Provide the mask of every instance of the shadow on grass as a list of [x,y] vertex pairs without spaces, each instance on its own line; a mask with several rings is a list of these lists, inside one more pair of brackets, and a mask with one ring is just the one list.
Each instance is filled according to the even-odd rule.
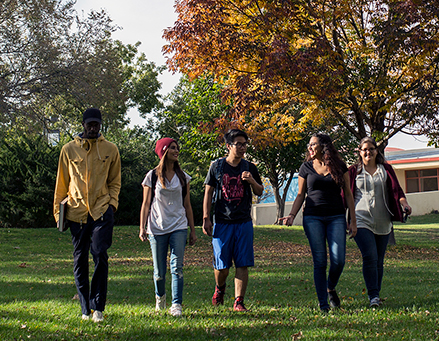
[[[110,269],[108,299],[105,323],[99,324],[81,320],[79,302],[71,299],[75,293],[70,238],[55,231],[16,230],[10,233],[0,230],[1,250],[3,258],[0,266],[0,339],[74,340],[83,339],[110,340],[228,340],[293,340],[302,335],[304,339],[354,340],[371,338],[378,339],[435,339],[435,325],[437,328],[439,290],[436,279],[439,271],[439,251],[431,246],[438,241],[427,240],[437,229],[416,230],[410,228],[396,229],[398,245],[390,248],[386,259],[382,295],[386,300],[382,308],[375,310],[368,309],[362,270],[361,257],[355,242],[349,240],[346,265],[337,288],[342,298],[343,308],[324,316],[318,311],[313,279],[312,257],[302,228],[255,227],[255,266],[251,270],[245,305],[252,310],[247,314],[238,314],[232,311],[234,291],[232,278],[234,273],[232,268],[227,284],[225,305],[216,309],[210,305],[214,284],[210,239],[197,231],[199,238],[196,246],[187,248],[185,258],[184,316],[178,320],[166,313],[154,311],[155,305],[151,255],[149,245],[138,241],[137,229],[125,227],[115,229],[113,246],[110,250]],[[168,271],[167,288],[170,297],[170,276]],[[413,244],[420,238],[418,233],[425,234],[419,244]],[[21,233],[33,238],[20,238]],[[42,243],[35,245],[40,238]]]

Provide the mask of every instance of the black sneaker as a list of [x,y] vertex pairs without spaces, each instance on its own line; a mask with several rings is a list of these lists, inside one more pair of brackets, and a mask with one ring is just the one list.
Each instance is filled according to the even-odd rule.
[[340,300],[337,294],[336,290],[331,290],[333,291],[328,291],[328,293],[329,303],[332,308],[336,308],[340,307]]
[[378,307],[380,306],[381,302],[380,298],[379,297],[375,297],[371,299],[370,300],[370,306],[371,308]]

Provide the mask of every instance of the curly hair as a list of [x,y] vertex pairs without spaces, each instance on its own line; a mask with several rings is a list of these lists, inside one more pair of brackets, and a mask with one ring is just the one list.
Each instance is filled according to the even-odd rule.
[[[375,139],[372,137],[364,137],[360,142],[358,146],[358,149],[360,150],[364,144],[369,143],[373,145],[377,152],[376,159],[375,159],[377,164],[382,164],[386,163],[385,157],[379,149]],[[358,152],[359,156],[356,164],[357,168],[357,173],[360,174],[362,170],[363,165],[363,161],[359,151]]]
[[[323,161],[326,167],[327,167],[332,178],[337,184],[338,186],[343,187],[344,185],[344,179],[343,177],[346,166],[340,155],[333,145],[332,140],[328,135],[320,133],[316,133],[311,136],[318,138],[319,144],[322,148]],[[306,161],[310,161],[311,158],[307,150],[307,156]]]

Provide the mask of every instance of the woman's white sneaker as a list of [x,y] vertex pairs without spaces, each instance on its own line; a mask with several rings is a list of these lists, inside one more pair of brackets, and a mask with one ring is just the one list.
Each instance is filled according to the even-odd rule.
[[160,297],[161,296],[156,295],[156,311],[162,310],[166,308],[166,294],[164,294],[164,295]]
[[173,316],[181,316],[182,314],[182,308],[181,304],[175,303],[171,306],[170,310],[170,314]]
[[95,310],[93,313],[92,320],[93,322],[97,323],[102,322],[104,318],[103,317],[103,313],[100,311]]

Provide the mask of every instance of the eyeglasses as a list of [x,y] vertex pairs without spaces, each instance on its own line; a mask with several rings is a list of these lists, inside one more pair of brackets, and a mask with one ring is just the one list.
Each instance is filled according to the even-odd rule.
[[245,148],[249,145],[248,144],[247,142],[242,143],[240,142],[236,142],[231,144],[232,146],[236,146],[236,148]]
[[314,142],[312,143],[307,144],[307,148],[313,147],[319,145],[319,143]]
[[375,148],[368,148],[370,149],[366,148],[365,149],[361,149],[359,150],[365,153],[367,152],[371,152],[371,153],[375,151],[377,149]]

